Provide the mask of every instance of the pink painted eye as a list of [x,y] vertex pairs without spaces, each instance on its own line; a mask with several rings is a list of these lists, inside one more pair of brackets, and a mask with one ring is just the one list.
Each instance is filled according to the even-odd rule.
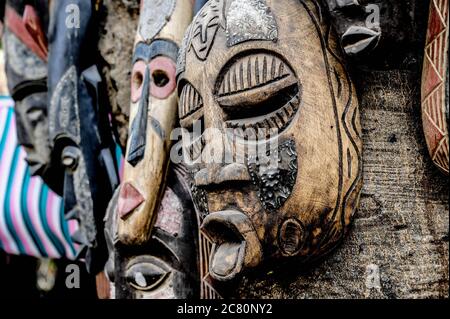
[[131,82],[131,99],[133,103],[136,103],[141,98],[142,92],[142,86],[143,84],[146,65],[143,61],[137,61],[133,66]]
[[175,77],[176,73],[176,66],[174,62],[169,58],[160,56],[152,60],[149,65],[152,80],[151,83],[150,94],[155,97],[160,99],[164,99],[171,95],[175,89],[176,85]]

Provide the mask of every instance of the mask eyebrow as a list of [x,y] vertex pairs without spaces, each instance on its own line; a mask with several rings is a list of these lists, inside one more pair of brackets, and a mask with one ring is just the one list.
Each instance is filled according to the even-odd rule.
[[13,88],[11,94],[12,98],[16,101],[20,101],[22,100],[27,96],[31,94],[38,93],[42,93],[47,92],[47,78],[43,78],[43,79],[36,80],[32,80],[24,81]]
[[[147,245],[144,246],[146,254],[148,254],[158,258],[164,261],[170,265],[174,269],[180,271],[184,271],[180,260],[176,252],[171,249],[168,243],[175,239],[171,236],[170,236],[164,231],[160,229],[156,228],[153,231],[154,233],[151,238]],[[177,239],[174,240],[177,241]]]
[[178,54],[179,48],[177,44],[169,40],[158,39],[149,44],[144,42],[140,42],[136,45],[135,50],[133,57],[132,64],[136,63],[138,60],[142,60],[148,63],[154,58],[158,56],[164,56],[169,58],[176,62]]

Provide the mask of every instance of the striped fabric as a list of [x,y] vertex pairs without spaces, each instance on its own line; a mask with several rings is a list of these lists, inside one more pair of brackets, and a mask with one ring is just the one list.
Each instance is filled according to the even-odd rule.
[[0,96],[0,248],[9,254],[26,255],[38,257],[61,258],[74,259],[77,253],[77,246],[72,241],[70,235],[76,231],[77,227],[76,221],[64,221],[62,200],[45,185],[39,177],[31,177],[28,166],[25,161],[25,152],[17,143],[15,118],[13,106],[14,102],[8,97]]

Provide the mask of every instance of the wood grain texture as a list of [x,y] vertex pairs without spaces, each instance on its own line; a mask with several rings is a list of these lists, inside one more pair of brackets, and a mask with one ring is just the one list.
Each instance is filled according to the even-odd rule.
[[[135,191],[127,193],[123,192],[119,197],[118,206],[129,209],[122,211],[118,224],[118,234],[120,242],[127,245],[142,245],[150,239],[158,208],[164,193],[166,178],[170,159],[169,155],[172,144],[170,136],[176,124],[177,114],[177,94],[175,88],[176,58],[185,30],[192,19],[193,5],[191,1],[183,0],[176,2],[169,0],[154,2],[150,0],[142,0],[139,26],[136,33],[132,63],[133,67],[131,79],[131,97],[129,131],[129,138],[127,144],[122,185],[127,185]],[[135,193],[134,198],[127,196]],[[122,191],[128,189],[122,186]]]

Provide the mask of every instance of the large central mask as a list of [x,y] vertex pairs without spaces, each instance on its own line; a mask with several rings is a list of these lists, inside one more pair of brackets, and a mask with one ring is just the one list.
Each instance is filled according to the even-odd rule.
[[354,88],[341,60],[341,55],[335,36],[321,12],[321,8],[316,1],[289,0],[282,1],[260,0],[210,0],[197,15],[187,32],[178,62],[177,77],[180,121],[185,133],[183,137],[184,158],[190,169],[193,199],[199,213],[201,236],[213,245],[201,258],[208,270],[206,276],[218,281],[229,281],[245,269],[258,266],[265,260],[293,258],[300,263],[313,260],[332,250],[343,238],[357,207],[362,182],[361,139],[358,104]]

